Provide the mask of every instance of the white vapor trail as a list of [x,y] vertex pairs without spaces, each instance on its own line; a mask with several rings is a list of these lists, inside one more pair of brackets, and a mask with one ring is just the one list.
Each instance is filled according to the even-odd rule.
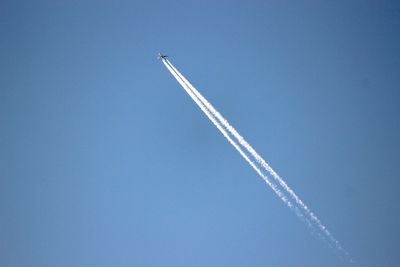
[[[287,198],[276,186],[275,184],[270,181],[268,177],[264,175],[261,171],[240,147],[229,135],[226,131],[215,119],[200,100],[196,97],[190,89],[184,82],[178,74],[174,71],[166,60],[162,60],[164,64],[171,73],[181,85],[183,88],[195,102],[206,115],[210,120],[220,131],[229,142],[240,154],[250,165],[258,174],[272,189],[287,206],[293,209],[298,213],[300,212],[296,208]],[[301,216],[301,214],[298,215]]]
[[321,231],[335,244],[340,251],[342,248],[338,242],[331,234],[319,219],[295,193],[286,183],[269,165],[255,150],[229,123],[201,94],[167,59],[166,60],[167,62],[171,67],[178,75],[184,82],[187,86],[200,100],[206,107],[221,123],[237,140],[253,157],[265,170],[269,172],[272,177],[277,181],[304,211],[316,224]]
[[[333,244],[336,249],[344,254],[347,258],[349,257],[348,253],[344,250],[340,244],[332,235],[319,219],[304,203],[286,183],[253,148],[229,123],[201,94],[167,59],[163,59],[164,64],[189,95],[225,137],[272,189],[286,205],[295,211],[296,215],[311,227],[313,227],[312,222],[313,222],[323,235],[319,233],[320,237],[324,239],[327,238],[329,246]],[[261,171],[235,141],[229,135],[226,130],[236,138],[237,142],[244,147],[257,162],[274,178],[290,197],[294,200],[297,205],[293,205],[283,192]],[[215,118],[219,119],[218,123]],[[306,216],[302,213],[304,212]]]

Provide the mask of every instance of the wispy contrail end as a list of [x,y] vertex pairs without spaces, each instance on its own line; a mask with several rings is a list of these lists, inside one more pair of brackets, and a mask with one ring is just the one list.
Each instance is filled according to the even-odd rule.
[[[304,203],[286,183],[252,147],[229,123],[201,94],[170,62],[168,59],[164,58],[162,61],[167,68],[189,95],[225,137],[245,159],[273,190],[284,203],[295,212],[298,217],[303,220],[306,224],[312,228],[315,226],[321,231],[318,234],[321,238],[327,241],[330,246],[336,248],[340,253],[350,260],[350,262],[354,263],[347,252],[343,248],[340,244],[332,235],[319,219]],[[227,131],[241,144],[255,160],[259,164],[271,175],[291,198],[295,201],[296,205],[293,205],[291,202],[281,190],[277,188],[276,184],[270,181],[268,177],[262,172],[234,140],[230,136]]]

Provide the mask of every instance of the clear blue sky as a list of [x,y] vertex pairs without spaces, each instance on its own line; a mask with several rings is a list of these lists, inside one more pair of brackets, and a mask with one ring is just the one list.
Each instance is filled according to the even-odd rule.
[[341,243],[362,266],[399,266],[398,244],[400,219],[398,204],[399,186],[400,86],[400,6],[397,1],[217,1],[53,1],[7,1],[0,2],[0,267],[49,266],[339,266],[343,264],[325,244],[313,235],[273,193],[199,110],[155,56],[159,51],[170,55],[171,62],[207,97],[288,183],[320,218]]

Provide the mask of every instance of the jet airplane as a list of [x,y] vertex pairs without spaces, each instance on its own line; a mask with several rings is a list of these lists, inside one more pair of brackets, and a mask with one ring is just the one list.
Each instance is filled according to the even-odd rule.
[[167,55],[163,55],[160,53],[158,53],[158,57],[157,58],[162,60],[167,59],[168,56]]

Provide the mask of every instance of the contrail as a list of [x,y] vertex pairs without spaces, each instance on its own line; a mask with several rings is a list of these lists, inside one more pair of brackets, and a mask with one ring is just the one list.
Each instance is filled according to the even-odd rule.
[[180,77],[193,92],[211,112],[221,123],[238,141],[242,146],[246,148],[249,153],[259,162],[262,167],[269,172],[274,179],[278,181],[280,185],[284,188],[295,201],[305,210],[306,214],[309,214],[312,219],[317,222],[322,226],[321,230],[325,230],[319,219],[316,217],[302,201],[286,183],[253,148],[229,123],[201,94],[170,62],[166,59],[172,68]]
[[275,184],[270,181],[268,177],[264,175],[261,171],[240,147],[229,135],[226,131],[215,119],[209,111],[204,105],[193,93],[187,86],[177,73],[171,68],[168,62],[164,58],[163,62],[166,67],[181,85],[183,88],[195,102],[206,115],[210,120],[220,131],[229,142],[240,154],[258,174],[272,189],[285,204],[292,209],[294,209],[297,215],[302,216],[301,212],[297,208],[297,207],[293,205],[283,193],[277,188]]
[[[256,160],[264,169],[268,171],[273,178],[279,182],[279,183],[288,193],[305,212],[330,239],[333,238],[329,232],[314,213],[310,211],[310,210],[295,193],[286,183],[269,165],[255,150],[228,122],[201,94],[167,59],[165,60],[169,63],[172,68],[184,82],[192,91],[221,123],[238,141]],[[335,240],[330,240],[336,243],[338,242]]]
[[[278,189],[277,189],[275,184],[270,181],[268,177],[263,174],[240,148],[230,137],[225,130],[215,119],[216,117],[219,121],[254,158],[284,189],[301,208],[305,213],[315,224],[329,241],[328,243],[332,244],[348,258],[348,254],[317,217],[304,203],[286,183],[252,147],[229,123],[201,94],[165,57],[163,63],[178,81],[196,103],[228,140],[239,152],[282,200],[291,208],[296,212],[296,214],[310,226],[311,225],[308,219],[303,217],[303,213],[287,199],[285,195]],[[319,235],[324,239],[324,236]]]

